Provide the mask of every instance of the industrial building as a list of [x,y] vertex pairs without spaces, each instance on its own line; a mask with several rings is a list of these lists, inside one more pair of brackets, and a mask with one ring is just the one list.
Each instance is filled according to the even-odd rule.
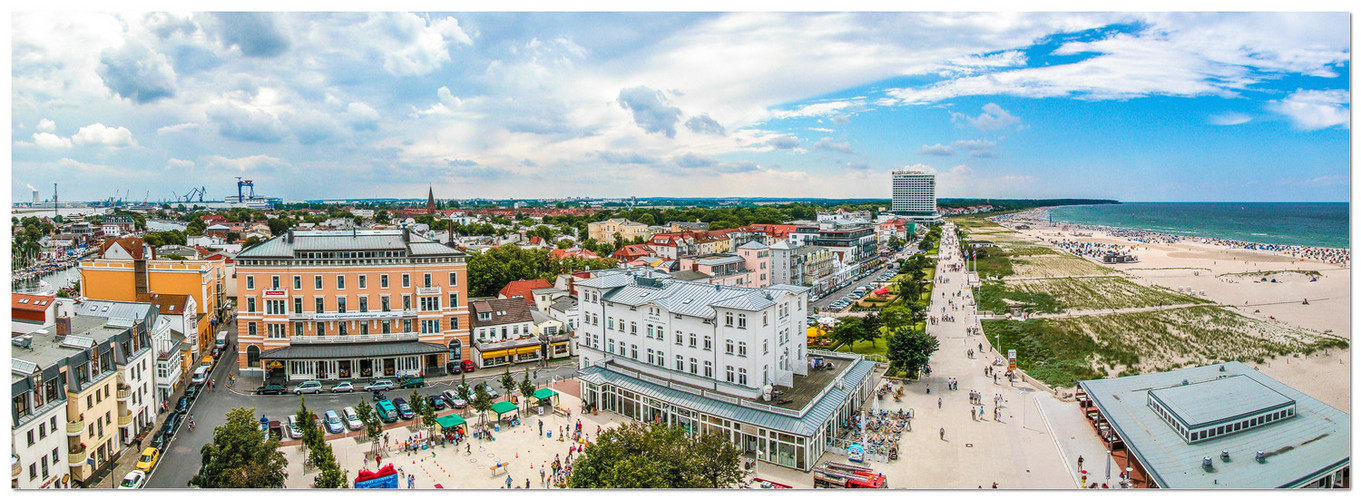
[[1237,361],[1192,368],[1111,379],[1081,381],[1076,396],[1084,413],[1128,478],[1121,481],[1136,488],[1348,488],[1350,483],[1350,418],[1346,413],[1314,399]]

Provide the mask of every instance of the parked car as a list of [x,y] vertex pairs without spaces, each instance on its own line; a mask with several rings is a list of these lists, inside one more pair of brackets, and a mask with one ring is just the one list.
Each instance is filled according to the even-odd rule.
[[448,371],[450,375],[458,375],[463,372],[461,363],[454,362],[447,365]]
[[377,411],[381,420],[385,423],[392,423],[397,421],[398,417],[398,413],[396,408],[391,401],[385,399],[377,402],[374,406],[375,411]]
[[323,385],[318,381],[304,381],[293,388],[292,392],[296,395],[301,394],[316,394],[323,391]]
[[199,386],[195,386],[191,385],[186,389],[184,398],[187,398],[192,402],[193,399],[195,399],[199,392]]
[[409,404],[402,398],[395,398],[392,402],[396,407],[399,417],[404,420],[409,420],[415,418],[415,412]]
[[302,431],[298,424],[297,415],[289,415],[287,419],[287,423],[285,426],[285,431],[288,437],[292,439],[300,439],[302,436]]
[[467,406],[467,402],[458,396],[456,392],[452,390],[447,390],[442,393],[443,398],[452,408],[461,409]]
[[181,419],[179,414],[170,414],[164,422],[162,429],[162,433],[167,439],[173,436],[178,425]]
[[395,386],[391,380],[384,379],[380,379],[372,382],[364,387],[364,390],[369,391],[383,391],[392,389]]
[[285,390],[283,386],[279,384],[269,384],[258,387],[255,394],[262,395],[272,394],[275,395],[281,395],[285,393]]
[[411,388],[418,388],[426,386],[423,378],[417,377],[412,377],[410,378],[406,378],[401,381],[400,387],[404,389]]
[[469,373],[474,372],[476,367],[471,360],[464,360],[462,363],[462,371]]
[[119,484],[118,489],[138,489],[144,486],[146,475],[143,471],[137,470],[133,470],[127,474]]
[[188,396],[182,396],[177,402],[175,408],[175,412],[182,414],[187,412],[189,407],[190,399]]
[[327,410],[324,415],[324,422],[329,432],[333,433],[340,433],[344,431],[344,428],[339,417],[334,410]]
[[353,407],[345,407],[342,411],[346,426],[351,430],[360,430],[363,426],[363,422],[361,421]]
[[434,395],[428,397],[428,404],[432,406],[434,410],[438,411],[446,409],[446,404],[443,397],[439,396],[432,396]]
[[330,392],[335,393],[346,393],[353,392],[353,384],[350,382],[342,382],[335,385],[330,388]]
[[499,393],[489,384],[482,382],[481,384],[484,388],[485,392],[491,397],[495,399],[500,397]]
[[160,456],[159,450],[153,447],[146,447],[143,451],[139,459],[135,465],[135,469],[149,473],[157,462]]

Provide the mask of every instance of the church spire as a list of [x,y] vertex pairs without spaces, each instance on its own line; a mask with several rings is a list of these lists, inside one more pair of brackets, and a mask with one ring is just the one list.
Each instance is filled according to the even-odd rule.
[[433,187],[429,187],[429,191],[427,205],[426,210],[427,214],[434,214],[436,206],[434,197],[433,196]]

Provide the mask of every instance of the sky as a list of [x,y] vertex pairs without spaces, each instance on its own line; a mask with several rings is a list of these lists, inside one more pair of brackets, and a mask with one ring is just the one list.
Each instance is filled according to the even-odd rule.
[[186,13],[17,12],[12,14],[11,193],[15,201],[31,201],[33,187],[47,200],[56,181],[63,200],[95,200],[130,191],[129,199],[167,200],[201,186],[212,200],[235,194],[236,176],[254,180],[257,193],[291,200],[394,197],[490,198],[623,197],[627,196],[888,198],[893,169],[936,171],[939,197],[1025,198],[1080,197],[1143,201],[1347,201],[1350,178],[1349,13],[1326,13]]

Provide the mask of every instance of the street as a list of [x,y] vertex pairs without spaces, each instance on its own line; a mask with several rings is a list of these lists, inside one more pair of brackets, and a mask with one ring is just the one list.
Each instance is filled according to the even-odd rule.
[[[816,312],[823,312],[828,305],[837,301],[846,296],[856,288],[863,285],[869,285],[871,282],[878,281],[881,274],[887,267],[887,265],[873,271],[864,278],[846,285],[811,303],[812,308]],[[888,258],[887,263],[892,263],[901,258],[907,258],[916,252],[915,247],[908,245],[901,251]]]
[[[228,389],[228,377],[236,371],[232,365],[221,365],[223,369],[215,370],[210,379],[216,381],[216,389],[203,395],[194,403],[189,413],[196,420],[194,432],[184,428],[177,433],[163,454],[159,464],[148,477],[147,488],[185,488],[190,478],[197,473],[201,464],[200,448],[211,441],[214,428],[225,423],[227,411],[240,407],[255,408],[257,419],[263,415],[272,420],[283,420],[298,410],[301,397],[288,393],[284,395],[256,395],[252,392],[259,386],[258,381],[238,378],[236,387]],[[371,394],[361,389],[354,393],[323,393],[304,396],[308,409],[320,416],[327,410],[338,411],[347,406],[355,406],[362,397],[372,404]],[[541,384],[574,376],[577,368],[573,361],[560,361],[539,369],[530,368],[530,378]],[[460,376],[448,376],[435,379],[427,378],[427,386],[419,389],[422,395],[437,394],[445,390],[452,390],[461,380]],[[486,381],[499,392],[504,392],[497,381],[504,372],[504,368],[475,371],[465,379],[471,384]],[[388,398],[409,397],[412,389],[394,389],[384,393]],[[518,381],[523,376],[524,366],[511,366],[511,373]],[[359,389],[368,381],[355,380],[355,384]],[[230,353],[223,359],[234,360],[235,356]],[[337,382],[323,383],[328,388]],[[294,384],[286,386],[290,391]]]

